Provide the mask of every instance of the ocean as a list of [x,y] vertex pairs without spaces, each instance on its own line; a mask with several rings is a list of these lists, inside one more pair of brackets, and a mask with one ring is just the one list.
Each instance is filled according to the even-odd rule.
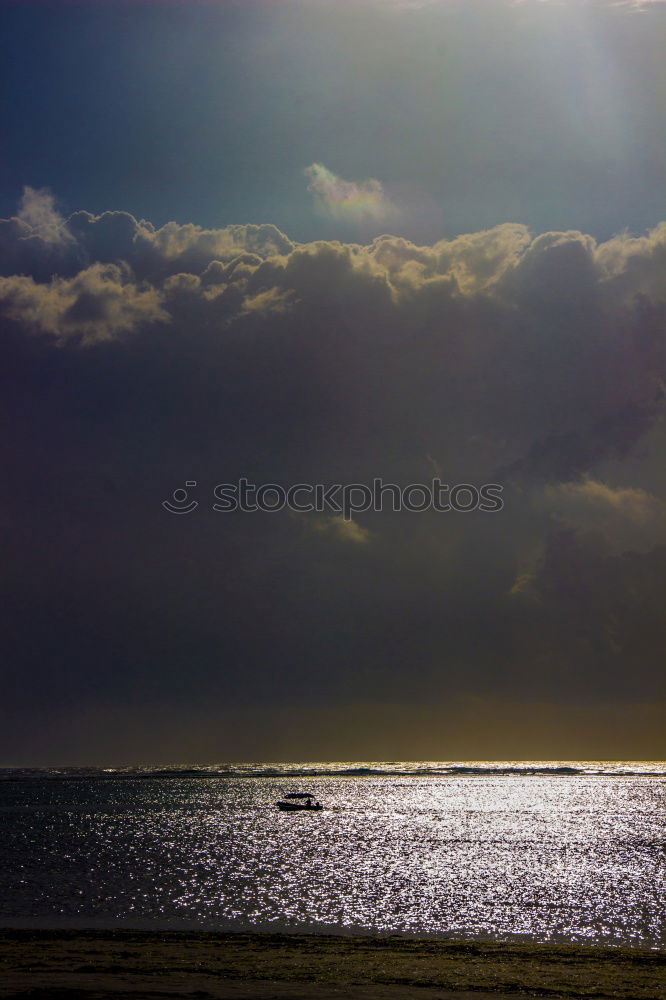
[[[266,764],[116,768],[0,769],[0,927],[241,930],[398,935],[663,947],[666,888],[666,765],[662,762],[526,762]],[[293,791],[313,792],[326,806],[321,813],[279,813],[276,800]]]

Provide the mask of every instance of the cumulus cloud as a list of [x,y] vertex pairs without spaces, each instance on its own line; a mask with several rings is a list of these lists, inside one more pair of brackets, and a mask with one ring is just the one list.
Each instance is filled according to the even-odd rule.
[[316,206],[322,213],[339,220],[361,222],[388,222],[398,216],[399,212],[397,207],[387,195],[381,182],[372,178],[358,182],[345,180],[320,163],[314,163],[306,168],[304,172],[309,181],[308,190],[314,197]]
[[[562,482],[583,477],[604,459],[629,455],[662,413],[666,364],[663,325],[666,308],[665,224],[643,237],[620,235],[602,244],[577,231],[532,236],[524,226],[509,224],[420,247],[399,237],[382,236],[365,245],[323,241],[297,245],[272,225],[234,226],[219,230],[169,223],[159,228],[123,212],[74,213],[66,223],[72,240],[56,256],[48,242],[33,240],[26,258],[24,224],[17,218],[4,223],[2,308],[9,319],[63,339],[75,337],[89,343],[140,330],[143,325],[166,320],[195,339],[211,329],[262,329],[263,352],[280,352],[279,370],[289,365],[303,393],[306,377],[324,381],[323,393],[339,401],[342,433],[371,406],[383,417],[371,423],[420,453],[446,454],[462,440],[472,443],[459,460],[464,467],[512,481]],[[281,332],[265,340],[271,326]],[[280,327],[289,316],[289,331]]]
[[[662,413],[666,364],[663,325],[666,310],[665,225],[640,238],[621,234],[602,244],[577,231],[532,236],[524,226],[509,224],[420,247],[399,237],[382,236],[365,245],[323,241],[297,245],[273,226],[234,226],[219,230],[169,223],[159,229],[124,212],[76,213],[66,222],[71,238],[64,253],[54,256],[52,246],[41,240],[26,259],[24,231],[18,218],[5,223],[1,307],[6,317],[33,330],[90,343],[136,332],[149,323],[169,321],[178,335],[199,339],[207,329],[255,331],[244,344],[221,337],[215,350],[233,342],[235,363],[256,364],[249,351],[280,355],[275,371],[289,368],[305,400],[307,379],[322,383],[323,394],[335,403],[341,437],[370,408],[382,416],[367,425],[421,454],[459,452],[462,468],[517,482],[567,482],[584,477],[602,461],[629,455]],[[460,440],[471,444],[461,453]]]
[[115,338],[148,324],[167,321],[169,317],[161,306],[161,294],[153,287],[142,287],[129,280],[120,267],[108,264],[94,264],[70,279],[56,277],[49,283],[38,283],[30,276],[0,277],[0,309],[4,315],[26,329],[51,335],[60,343],[74,338],[85,345]]

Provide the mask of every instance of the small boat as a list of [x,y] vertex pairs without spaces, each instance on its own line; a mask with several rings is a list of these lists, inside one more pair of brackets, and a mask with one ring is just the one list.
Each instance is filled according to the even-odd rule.
[[323,809],[322,804],[310,793],[289,793],[281,800],[276,803],[280,811],[318,811]]

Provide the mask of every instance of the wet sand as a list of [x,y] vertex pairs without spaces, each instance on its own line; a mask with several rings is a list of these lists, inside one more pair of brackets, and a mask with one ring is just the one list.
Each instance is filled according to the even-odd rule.
[[114,931],[62,931],[0,930],[0,997],[21,997],[25,1000],[89,1000],[113,997],[135,1000],[182,997],[222,1000],[342,1000],[397,1000],[414,996],[426,1000],[497,1000],[501,998],[616,998],[620,1000],[666,1000],[666,953],[656,951],[576,945],[543,945],[520,943],[459,942],[378,937]]

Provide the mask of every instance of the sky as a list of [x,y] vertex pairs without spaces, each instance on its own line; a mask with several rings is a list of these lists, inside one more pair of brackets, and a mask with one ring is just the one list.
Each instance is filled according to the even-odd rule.
[[[3,557],[0,643],[3,692],[0,765],[208,762],[228,760],[663,758],[666,576],[666,434],[663,420],[666,367],[666,4],[581,0],[263,0],[5,2],[0,2],[0,345]],[[215,511],[215,488],[244,478],[256,484],[444,483],[501,486],[502,510],[322,511]],[[191,513],[174,515],[162,505],[187,484]]]

